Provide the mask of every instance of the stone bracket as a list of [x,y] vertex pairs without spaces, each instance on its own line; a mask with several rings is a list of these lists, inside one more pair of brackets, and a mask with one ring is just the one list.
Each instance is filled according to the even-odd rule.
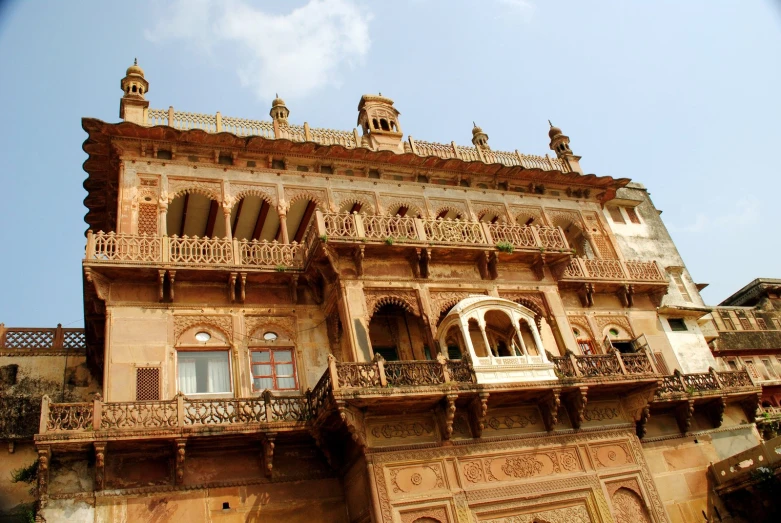
[[561,388],[552,388],[547,394],[540,403],[544,422],[547,431],[549,432],[553,431],[558,423],[558,413],[561,403]]
[[356,247],[353,253],[353,258],[357,275],[361,278],[364,274],[364,264],[363,264],[365,256],[365,245],[360,245]]
[[183,483],[184,475],[184,469],[186,454],[186,444],[187,440],[184,438],[179,438],[174,441],[176,447],[175,449],[176,453],[175,462],[175,483],[180,486]]
[[727,403],[726,397],[722,396],[706,405],[706,412],[714,428],[720,428],[723,422],[723,415],[725,411]]
[[274,450],[277,433],[273,432],[269,432],[264,434],[261,440],[263,463],[266,476],[270,478],[272,477],[273,459]]
[[547,262],[546,257],[544,253],[540,253],[539,257],[536,260],[532,265],[531,268],[535,275],[538,281],[542,281],[545,277],[545,266]]
[[342,421],[346,426],[354,441],[361,449],[365,449],[368,445],[367,444],[364,415],[358,408],[347,405],[343,400],[337,400],[337,410]]
[[238,273],[236,272],[230,272],[228,279],[228,287],[229,301],[233,304],[236,300],[236,291],[235,293],[237,283]]
[[416,272],[418,277],[426,279],[429,278],[429,270],[431,255],[431,251],[427,248],[415,248],[416,260],[416,264],[417,268]]
[[581,303],[584,307],[593,307],[593,295],[595,291],[593,284],[589,283],[584,283],[578,290],[578,295],[580,299]]
[[475,438],[480,438],[484,429],[488,410],[488,406],[489,392],[481,392],[478,397],[475,397],[469,405],[469,412],[472,430],[473,434]]
[[574,429],[580,429],[584,418],[585,409],[588,401],[587,397],[588,387],[583,386],[577,388],[565,395],[564,403],[572,425]]
[[749,423],[754,423],[756,420],[757,412],[761,403],[761,393],[758,393],[749,397],[745,400],[740,403],[748,419]]
[[453,425],[456,409],[456,405],[455,403],[458,397],[458,394],[447,394],[444,398],[444,402],[440,408],[438,417],[440,421],[440,425],[442,430],[442,436],[444,440],[449,441],[453,432]]
[[496,280],[498,277],[498,256],[496,251],[490,251],[488,255],[487,266],[489,276],[491,280]]
[[641,439],[646,435],[647,429],[647,423],[650,417],[650,406],[646,405],[642,410],[640,415],[640,419],[636,421],[636,433],[639,439]]
[[688,432],[690,428],[692,419],[694,412],[695,403],[693,399],[690,399],[682,403],[675,409],[675,416],[681,433],[684,434]]
[[94,442],[93,444],[95,452],[95,490],[103,490],[105,487],[105,458],[107,443],[105,442]]
[[618,292],[618,296],[622,303],[623,307],[632,307],[634,304],[634,286],[630,284],[621,286]]
[[299,275],[295,274],[290,276],[289,283],[288,281],[290,295],[291,303],[295,305],[298,301],[298,291]]

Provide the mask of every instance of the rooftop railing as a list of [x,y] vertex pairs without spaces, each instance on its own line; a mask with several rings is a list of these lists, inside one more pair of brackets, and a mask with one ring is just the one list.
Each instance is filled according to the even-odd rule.
[[616,259],[592,259],[580,257],[574,257],[561,275],[562,280],[592,280],[621,281],[625,280],[660,283],[667,283],[668,280],[655,261],[628,260],[624,261]]
[[[357,128],[350,131],[321,128],[310,128],[306,122],[303,126],[283,123],[224,116],[219,111],[215,114],[203,114],[178,111],[169,106],[169,109],[148,109],[146,117],[147,125],[166,125],[181,130],[199,129],[209,133],[229,132],[238,136],[259,136],[269,139],[287,139],[297,142],[313,142],[324,145],[339,145],[349,148],[358,147],[361,143]],[[528,169],[555,170],[566,172],[572,171],[567,162],[558,158],[523,154],[517,151],[509,152],[467,146],[421,141],[409,137],[404,149],[420,156],[434,156],[445,159],[453,158],[465,161],[478,161],[488,163],[497,163],[507,166],[521,166]]]
[[87,231],[86,261],[115,262],[133,264],[163,264],[199,266],[207,265],[243,266],[256,268],[277,269],[281,267],[288,269],[302,268],[306,251],[304,244],[295,242],[288,244],[264,241],[201,237],[133,235]]
[[661,386],[656,390],[655,400],[663,400],[678,396],[683,396],[695,394],[707,394],[718,393],[724,390],[729,389],[751,388],[757,387],[746,370],[727,371],[717,371],[711,368],[707,373],[701,373],[683,374],[676,370],[672,375],[664,376]]
[[63,328],[60,324],[55,328],[6,328],[4,324],[0,324],[0,348],[9,349],[47,349],[54,350],[61,349],[65,350],[72,349],[82,350],[86,348],[85,333],[83,328]]

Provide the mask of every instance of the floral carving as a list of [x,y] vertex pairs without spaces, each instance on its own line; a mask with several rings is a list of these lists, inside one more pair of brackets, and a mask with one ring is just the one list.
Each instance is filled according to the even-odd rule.
[[604,331],[604,328],[608,325],[615,325],[624,329],[630,336],[634,337],[632,328],[627,317],[622,315],[611,315],[607,316],[595,316],[594,319],[600,331]]
[[278,198],[276,188],[272,186],[259,185],[253,184],[230,184],[229,190],[230,196],[230,200],[234,203],[249,195],[256,196],[267,202],[270,205],[276,207]]
[[222,332],[228,340],[233,340],[233,334],[232,317],[225,315],[174,315],[174,338],[178,340],[182,333],[195,326],[199,325],[210,326]]
[[538,460],[533,456],[520,456],[508,458],[502,466],[501,469],[506,475],[518,478],[526,478],[534,476],[540,473],[544,464]]
[[294,316],[245,316],[245,326],[246,332],[251,341],[262,341],[264,332],[275,329],[283,332],[291,340],[295,342],[297,335],[296,321]]
[[404,216],[415,217],[420,216],[425,218],[426,214],[425,211],[426,207],[424,202],[422,199],[411,197],[407,197],[401,198],[397,195],[385,195],[380,197],[380,202],[386,214],[390,214],[392,210],[402,207],[406,207],[408,209]]
[[484,480],[483,470],[479,462],[469,462],[464,465],[463,470],[464,475],[469,482],[475,483],[480,482]]
[[220,183],[216,181],[196,180],[173,179],[169,178],[168,182],[167,201],[172,201],[179,195],[187,193],[198,193],[218,202],[222,201],[221,194],[221,187]]
[[325,190],[320,189],[296,188],[285,187],[284,190],[285,199],[287,202],[287,210],[289,210],[291,205],[300,199],[304,198],[316,203],[318,208],[322,211],[326,211],[328,199]]
[[625,487],[621,487],[613,494],[612,499],[616,523],[650,523],[650,518],[648,513],[642,500],[637,493]]
[[433,424],[429,422],[406,422],[390,423],[373,427],[371,432],[374,437],[383,437],[387,439],[396,438],[401,438],[416,437],[433,434],[434,430]]
[[421,315],[417,297],[417,292],[411,289],[407,290],[400,289],[376,290],[364,289],[364,293],[366,301],[366,310],[370,319],[378,309],[384,305],[391,304],[398,306],[417,316]]

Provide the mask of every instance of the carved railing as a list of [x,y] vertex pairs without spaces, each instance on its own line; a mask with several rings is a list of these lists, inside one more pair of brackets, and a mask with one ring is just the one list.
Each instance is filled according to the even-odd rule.
[[470,383],[474,380],[471,367],[468,361],[464,359],[459,360],[446,360],[446,369],[450,379],[450,381],[460,383]]
[[524,226],[497,224],[489,224],[488,227],[492,240],[497,243],[502,242],[509,242],[516,248],[524,248],[522,247],[532,248],[540,246],[539,238],[535,234],[534,228],[530,226]]
[[553,364],[559,378],[573,378],[577,379],[590,378],[647,375],[659,374],[651,358],[649,351],[644,351],[628,354],[622,354],[614,349],[605,354],[595,355],[577,355],[568,352],[565,356],[548,356]]
[[311,141],[325,145],[341,145],[347,148],[352,148],[356,147],[356,134],[353,132],[321,128],[311,128]]
[[240,136],[261,136],[265,138],[274,139],[274,128],[272,122],[255,120],[233,117],[221,117],[221,132],[228,132]]
[[396,240],[408,240],[415,241],[419,239],[418,233],[414,219],[406,217],[392,216],[367,215],[362,217],[363,227],[366,238],[385,240],[389,238]]
[[304,126],[296,125],[278,125],[276,138],[282,138],[297,142],[312,141],[307,139],[306,130]]
[[100,427],[107,430],[164,427],[175,427],[178,423],[178,409],[176,401],[150,401],[142,402],[115,403],[104,403],[100,404],[101,418]]
[[[324,229],[322,233],[330,239],[331,237],[338,238],[357,238],[358,236],[356,225],[356,215],[349,213],[322,213]],[[320,216],[319,211],[317,216]]]
[[338,386],[341,388],[359,388],[378,387],[381,385],[379,365],[375,362],[369,362],[367,363],[337,363],[336,367],[338,379]]
[[659,283],[667,283],[667,279],[664,275],[655,261],[645,261],[631,260],[624,262],[617,259],[591,259],[579,257],[574,257],[561,275],[561,279],[579,279],[621,281],[643,281]]
[[113,232],[105,233],[99,232],[94,238],[94,252],[87,258],[105,261],[151,262],[161,260],[161,237],[149,235],[134,235],[118,234]]
[[217,116],[214,115],[176,111],[172,113],[174,114],[173,122],[169,121],[168,125],[177,129],[183,130],[198,129],[211,133],[218,132],[217,123]]
[[[94,417],[93,412],[93,404],[89,403],[63,403],[57,404],[45,405],[46,418],[42,409],[42,421],[41,432],[48,431],[86,431],[92,429]],[[43,397],[46,403],[49,397]]]
[[728,371],[717,371],[712,368],[706,373],[681,374],[677,369],[672,375],[665,376],[661,385],[654,394],[657,400],[663,400],[672,396],[717,393],[722,391],[757,387],[746,370]]
[[480,222],[475,222],[455,220],[433,219],[422,219],[426,241],[434,243],[461,244],[467,244],[478,245],[487,243]]
[[329,366],[324,373],[316,385],[309,394],[310,402],[310,411],[313,417],[317,417],[321,411],[326,407],[330,395],[333,388],[332,375],[332,369],[329,361]]
[[212,425],[246,423],[258,423],[267,421],[266,401],[262,398],[248,398],[243,399],[222,399],[200,400],[187,400],[183,402],[184,413],[183,419],[184,425]]
[[176,265],[237,265],[260,268],[299,268],[303,266],[306,247],[298,243],[283,244],[275,241],[239,240],[235,239],[179,236],[166,236],[156,237],[144,235],[130,235],[87,231],[86,261],[121,263],[168,263]]
[[[480,156],[476,148],[472,147],[462,146],[456,145],[458,157],[464,161],[468,162],[473,161],[481,161]],[[492,161],[488,163],[493,163]]]
[[612,354],[596,355],[583,355],[575,356],[575,366],[582,376],[587,377],[610,376],[623,374],[616,352]]
[[432,385],[445,383],[445,377],[443,365],[436,361],[399,361],[395,362],[385,362],[384,367],[385,375],[388,385],[393,387],[404,386]]
[[234,263],[232,242],[226,239],[220,238],[212,238],[204,237],[200,238],[197,236],[189,237],[186,235],[181,237],[174,235],[169,238],[169,261],[173,263],[190,264],[202,265],[203,264],[209,264],[230,265]]
[[651,360],[646,353],[641,353],[637,354],[621,354],[620,357],[627,374],[652,374],[655,372]]
[[567,356],[554,356],[550,358],[553,364],[554,364],[554,368],[559,378],[572,378],[576,377],[575,367],[571,358]]
[[84,329],[78,328],[63,328],[60,324],[55,328],[6,328],[4,324],[0,324],[0,348],[7,349],[37,349],[66,350],[71,349],[84,350],[86,346]]

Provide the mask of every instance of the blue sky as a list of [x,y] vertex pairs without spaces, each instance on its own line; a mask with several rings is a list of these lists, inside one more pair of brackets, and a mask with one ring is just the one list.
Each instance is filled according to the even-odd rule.
[[333,128],[353,129],[360,94],[381,92],[395,100],[404,134],[431,141],[469,143],[473,119],[489,134],[492,148],[546,154],[548,118],[565,131],[586,172],[635,179],[648,187],[695,281],[711,283],[703,294],[707,303],[716,303],[756,277],[781,277],[779,227],[781,80],[781,7],[774,1],[560,1],[524,0],[363,2],[346,0],[252,2],[248,0],[122,3],[99,1],[44,2],[34,1],[0,3],[0,98],[5,104],[1,129],[3,203],[0,210],[1,321],[10,326],[82,325],[81,271],[85,227],[82,115],[117,122],[121,78],[135,56],[147,73],[151,106],[266,119],[274,91],[286,99],[293,122]]

